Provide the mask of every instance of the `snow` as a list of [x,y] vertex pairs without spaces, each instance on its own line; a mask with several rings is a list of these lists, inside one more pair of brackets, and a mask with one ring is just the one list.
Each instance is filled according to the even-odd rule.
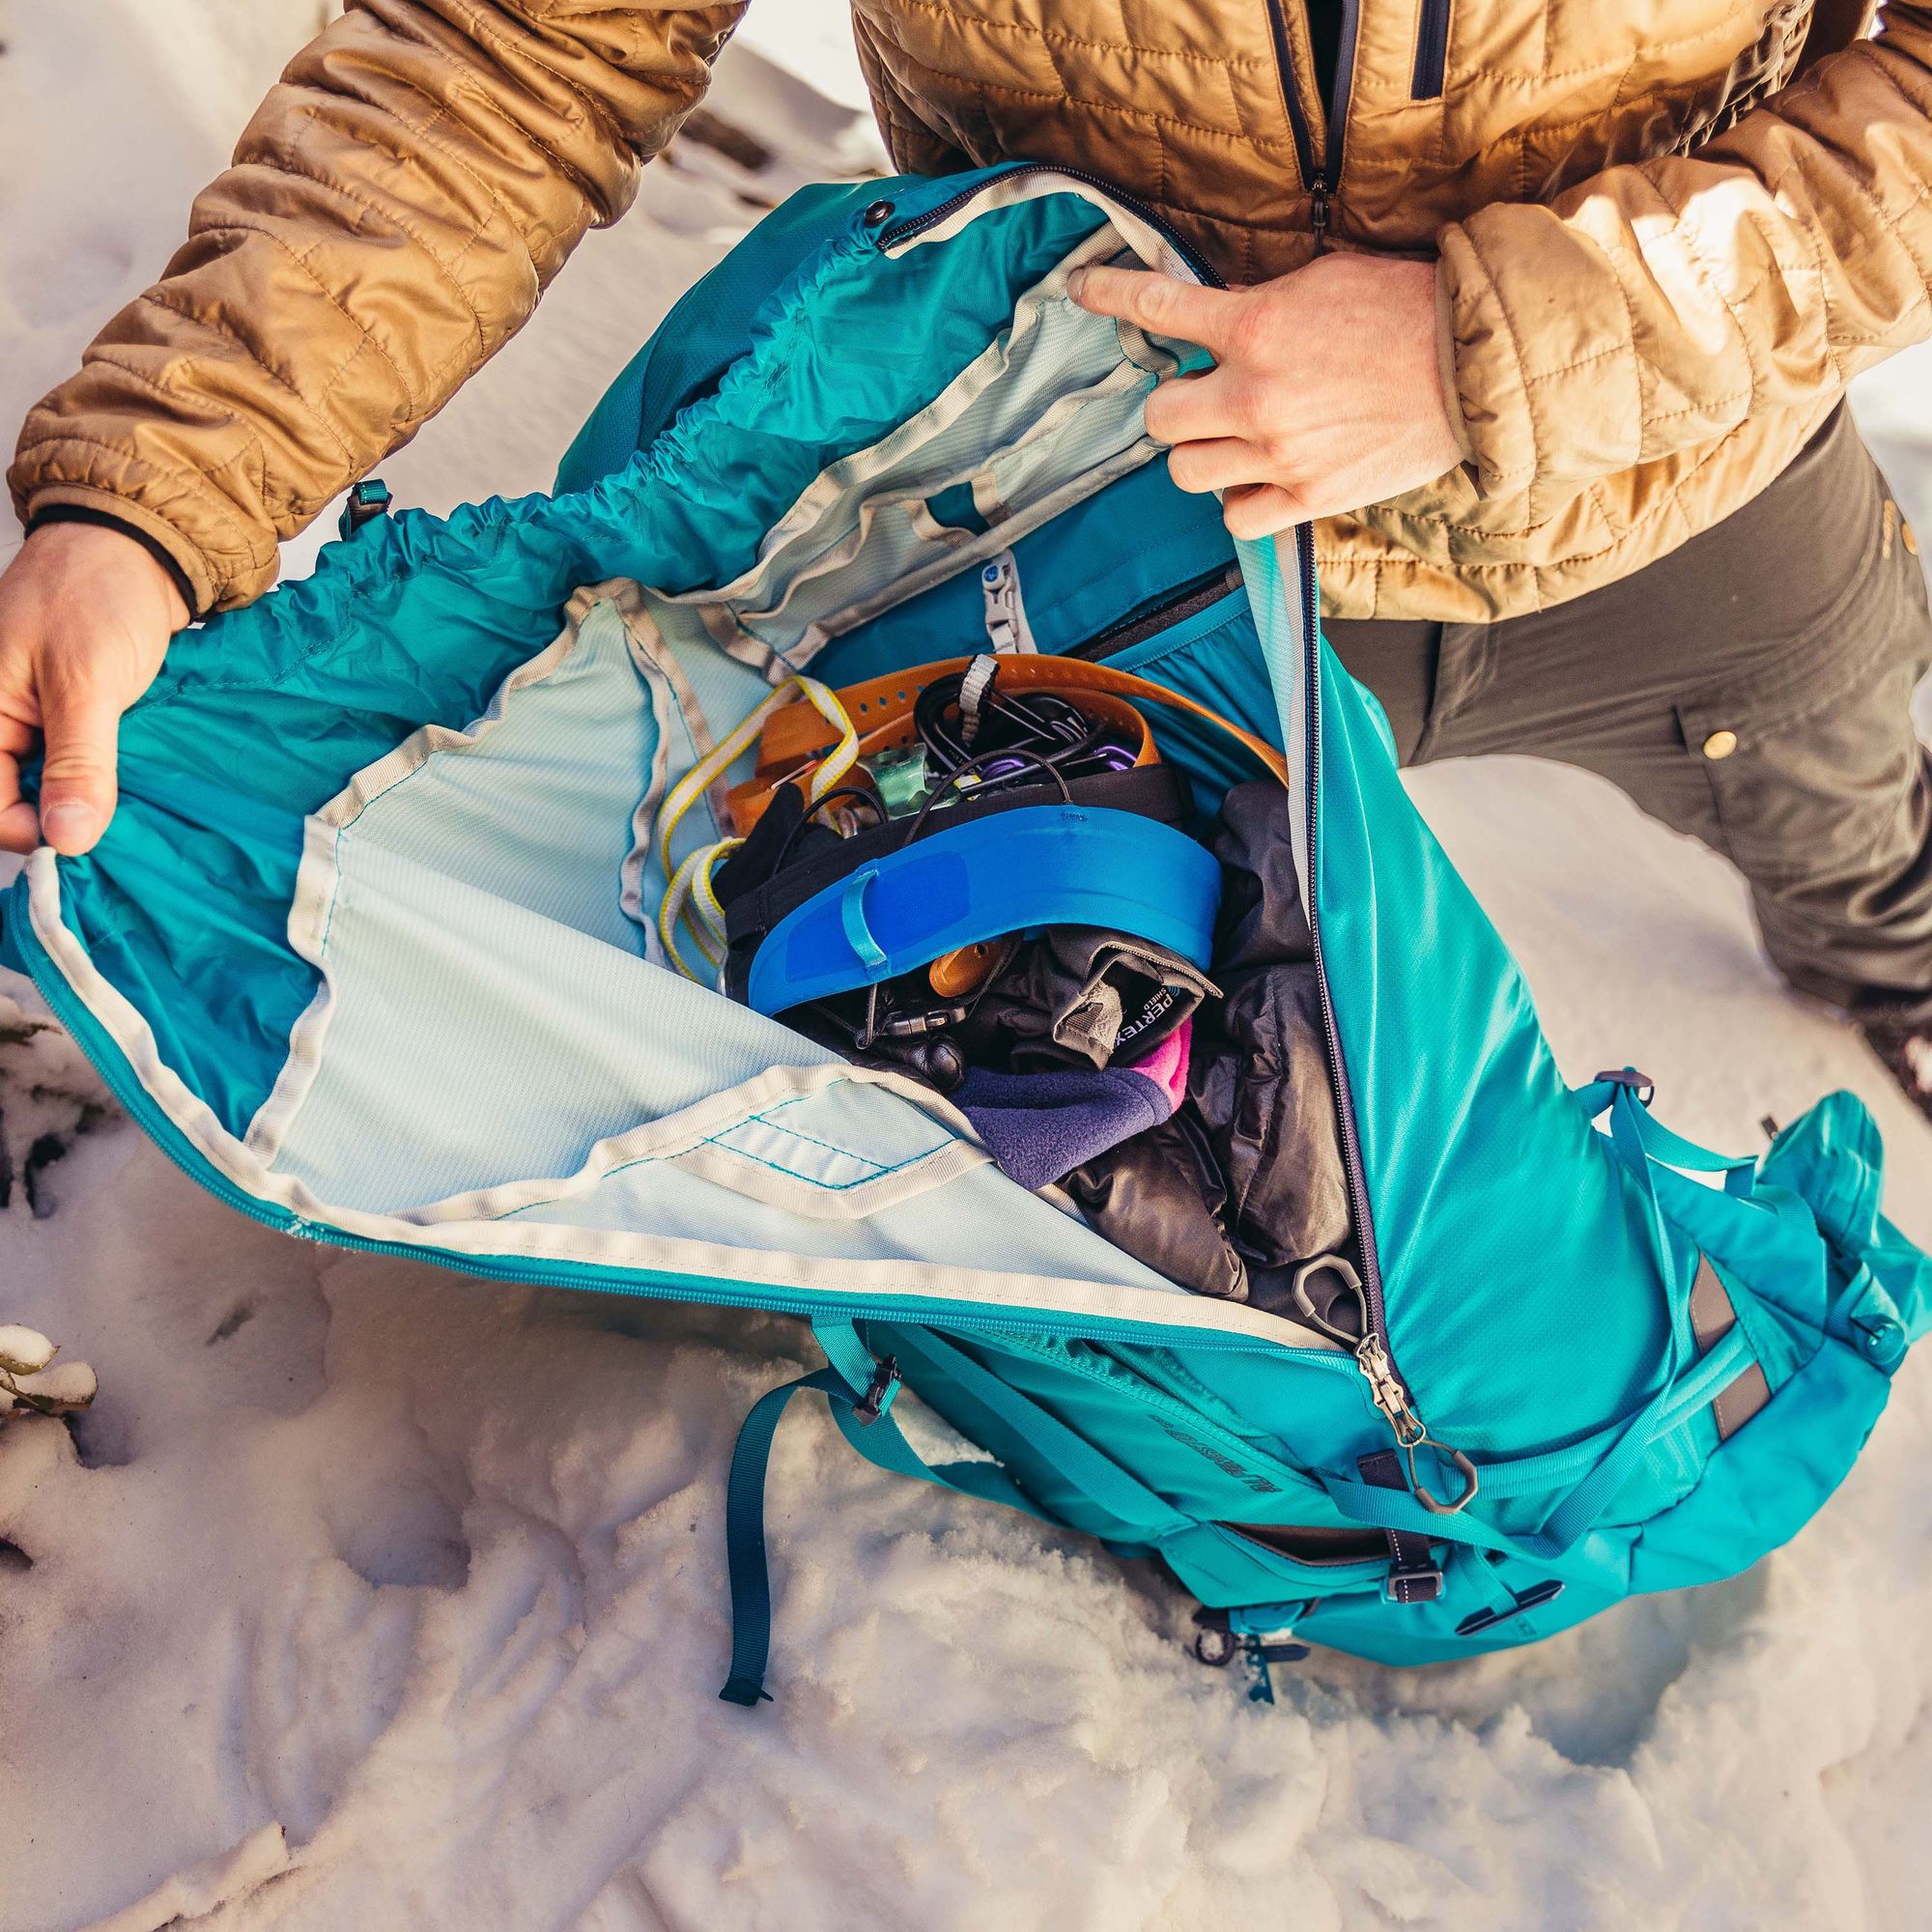
[[[99,1372],[101,1396],[82,1418],[0,1425],[0,1925],[8,1932],[161,1928],[903,1928],[1377,1927],[1886,1926],[1917,1923],[1932,1872],[1919,1795],[1932,1781],[1932,1360],[1911,1362],[1854,1478],[1795,1548],[1725,1586],[1635,1604],[1529,1652],[1402,1674],[1321,1654],[1279,1676],[1280,1705],[1259,1709],[1180,1649],[1186,1606],[1152,1574],[1025,1520],[875,1473],[803,1409],[781,1434],[772,1478],[780,1702],[752,1715],[724,1704],[722,1482],[737,1419],[807,1352],[791,1323],[743,1314],[497,1286],[288,1240],[223,1210],[114,1117],[74,1050],[15,980],[1,1007],[0,1321],[40,1330]],[[1932,1239],[1932,1137],[1848,1032],[1782,992],[1760,957],[1736,878],[1584,776],[1505,759],[1419,774],[1414,792],[1523,959],[1568,1067],[1634,1061],[1659,1075],[1664,1118],[1693,1136],[1739,1149],[1833,1085],[1856,1087],[1887,1129],[1894,1214]],[[98,317],[141,287],[283,53],[327,11],[314,0],[94,0],[7,10],[0,71],[0,418],[11,420],[69,365]],[[758,172],[694,141],[650,177],[638,213],[581,251],[531,329],[384,474],[406,502],[540,488],[572,426],[678,291],[792,183],[868,152],[849,48],[833,7],[763,8],[728,53],[715,108],[771,153]],[[1932,533],[1932,351],[1862,383],[1860,412],[1918,527]]]

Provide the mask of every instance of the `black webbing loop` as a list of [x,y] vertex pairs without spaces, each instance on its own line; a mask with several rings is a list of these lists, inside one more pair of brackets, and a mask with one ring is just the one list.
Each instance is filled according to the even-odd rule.
[[[1428,1538],[1411,1531],[1387,1527],[1383,1530],[1389,1547],[1391,1565],[1383,1593],[1386,1600],[1400,1605],[1437,1601],[1443,1592],[1443,1573],[1434,1560]],[[1363,1481],[1372,1486],[1400,1491],[1409,1489],[1399,1454],[1393,1447],[1358,1458],[1358,1470]]]

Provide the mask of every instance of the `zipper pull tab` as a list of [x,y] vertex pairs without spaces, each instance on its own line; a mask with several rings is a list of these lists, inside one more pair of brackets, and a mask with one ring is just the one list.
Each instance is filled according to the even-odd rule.
[[1037,651],[1024,609],[1016,561],[1011,551],[1006,550],[984,564],[981,573],[985,629],[995,654],[1032,654]]
[[1355,1350],[1357,1364],[1369,1384],[1373,1402],[1389,1421],[1400,1445],[1406,1448],[1423,1439],[1427,1432],[1408,1405],[1407,1392],[1395,1374],[1391,1360],[1379,1340],[1372,1333],[1364,1336]]
[[[1369,1388],[1372,1403],[1387,1421],[1406,1460],[1410,1490],[1425,1508],[1435,1514],[1456,1514],[1477,1494],[1480,1474],[1467,1456],[1435,1439],[1410,1404],[1408,1392],[1397,1374],[1383,1339],[1372,1319],[1367,1293],[1352,1265],[1341,1255],[1323,1255],[1302,1264],[1292,1279],[1292,1297],[1305,1321],[1348,1347]],[[1310,1285],[1322,1274],[1332,1274],[1360,1308],[1358,1335],[1330,1320],[1315,1303]],[[1452,1463],[1463,1481],[1461,1492],[1446,1503],[1434,1495],[1419,1478],[1415,1452],[1428,1445]]]
[[1317,169],[1311,181],[1311,231],[1313,235],[1316,255],[1324,251],[1330,215],[1329,192],[1325,172]]
[[[1397,1376],[1382,1342],[1373,1333],[1365,1336],[1355,1350],[1357,1364],[1370,1385],[1372,1401],[1384,1415],[1406,1459],[1410,1490],[1426,1510],[1438,1515],[1454,1515],[1465,1507],[1479,1492],[1479,1472],[1468,1457],[1433,1437],[1410,1405],[1407,1391]],[[1463,1486],[1457,1495],[1446,1501],[1435,1496],[1423,1481],[1417,1467],[1417,1451],[1427,1445],[1456,1467]]]

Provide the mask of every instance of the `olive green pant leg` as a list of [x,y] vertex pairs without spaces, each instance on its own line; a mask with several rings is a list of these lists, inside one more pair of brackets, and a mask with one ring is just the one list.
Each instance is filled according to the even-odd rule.
[[1728,857],[1747,878],[1767,951],[1795,986],[1852,1010],[1908,1009],[1932,998],[1932,765],[1911,722],[1912,692],[1932,660],[1932,620],[1915,541],[1842,408],[1784,473],[1752,503],[1638,574],[1549,611],[1490,626],[1336,622],[1325,627],[1341,658],[1385,703],[1405,762],[1509,752],[1542,756],[1600,773],[1652,815]]

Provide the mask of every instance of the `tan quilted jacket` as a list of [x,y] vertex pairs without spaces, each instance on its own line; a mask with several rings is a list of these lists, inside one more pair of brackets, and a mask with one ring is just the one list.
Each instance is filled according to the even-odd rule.
[[[1322,526],[1324,602],[1341,613],[1480,619],[1546,606],[1636,568],[1746,501],[1786,464],[1857,370],[1932,329],[1932,3],[1890,0],[1874,39],[1855,42],[1859,1],[1722,0],[1348,0],[1336,101],[1321,100],[1299,0],[854,0],[859,45],[895,156],[908,170],[942,171],[1014,156],[1078,164],[1153,201],[1234,280],[1281,274],[1327,245],[1439,255],[1445,348],[1470,462],[1432,486]],[[114,513],[167,547],[206,609],[247,601],[272,581],[277,544],[413,431],[518,327],[584,229],[621,214],[645,162],[696,100],[739,9],[618,0],[351,0],[350,12],[298,55],[242,136],[234,166],[196,199],[187,241],[159,283],[106,325],[77,372],[30,413],[10,479],[23,518],[63,502]]]

